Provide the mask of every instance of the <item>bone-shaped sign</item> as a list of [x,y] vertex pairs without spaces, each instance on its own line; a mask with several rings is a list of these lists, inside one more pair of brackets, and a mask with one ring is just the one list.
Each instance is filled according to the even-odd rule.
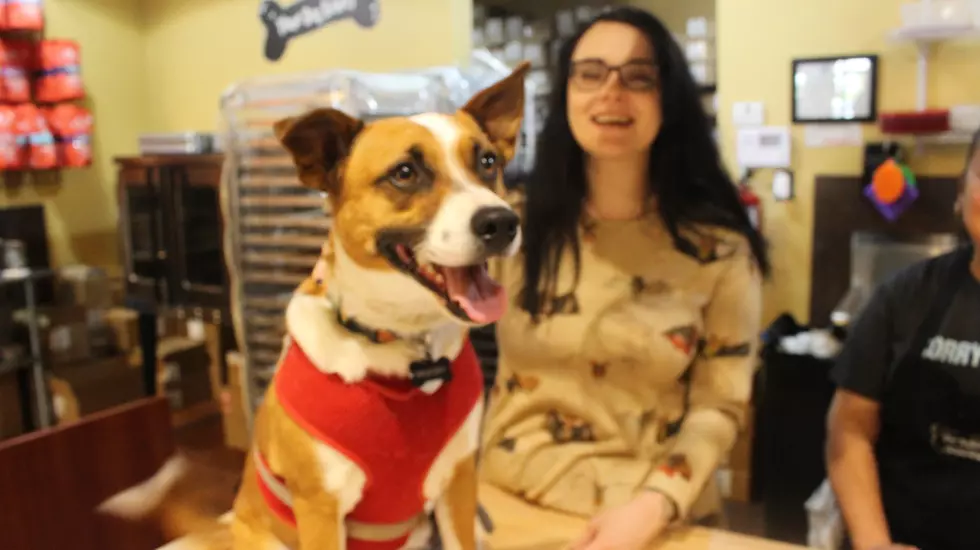
[[266,38],[264,52],[266,58],[271,61],[278,61],[284,53],[289,41],[340,20],[351,18],[362,27],[369,28],[374,26],[379,19],[380,0],[300,0],[287,7],[282,7],[274,0],[262,0],[259,11],[259,17],[266,28]]

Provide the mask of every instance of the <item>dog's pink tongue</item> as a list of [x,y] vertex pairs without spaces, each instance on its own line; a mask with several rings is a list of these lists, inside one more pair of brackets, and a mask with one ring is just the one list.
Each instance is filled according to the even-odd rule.
[[442,271],[445,279],[449,298],[459,304],[472,321],[483,324],[487,324],[495,322],[503,316],[506,308],[506,294],[503,288],[489,276],[485,267],[481,266],[469,267],[443,267]]

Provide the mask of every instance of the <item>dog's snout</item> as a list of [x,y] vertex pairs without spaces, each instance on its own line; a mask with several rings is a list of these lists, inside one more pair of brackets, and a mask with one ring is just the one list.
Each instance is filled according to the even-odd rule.
[[483,244],[487,253],[495,254],[504,252],[517,236],[520,221],[516,213],[505,207],[496,206],[482,208],[476,211],[471,221],[472,231]]

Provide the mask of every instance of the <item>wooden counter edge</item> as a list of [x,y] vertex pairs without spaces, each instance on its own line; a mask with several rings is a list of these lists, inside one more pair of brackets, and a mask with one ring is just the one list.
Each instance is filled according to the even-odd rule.
[[[481,484],[478,492],[480,501],[494,522],[494,531],[486,536],[486,550],[562,550],[584,530],[587,523],[584,518],[567,515],[537,507],[487,484]],[[804,547],[727,531],[697,527],[679,527],[672,530],[654,544],[650,550],[803,550]]]

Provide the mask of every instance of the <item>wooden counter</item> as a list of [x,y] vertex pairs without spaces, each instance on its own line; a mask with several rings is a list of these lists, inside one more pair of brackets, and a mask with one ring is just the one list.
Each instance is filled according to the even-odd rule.
[[[480,485],[480,501],[493,520],[494,530],[487,542],[490,550],[562,550],[585,530],[586,523],[584,519],[534,507],[491,486]],[[654,545],[651,550],[802,550],[803,547],[723,531],[700,528],[682,528],[672,532],[661,541]]]

